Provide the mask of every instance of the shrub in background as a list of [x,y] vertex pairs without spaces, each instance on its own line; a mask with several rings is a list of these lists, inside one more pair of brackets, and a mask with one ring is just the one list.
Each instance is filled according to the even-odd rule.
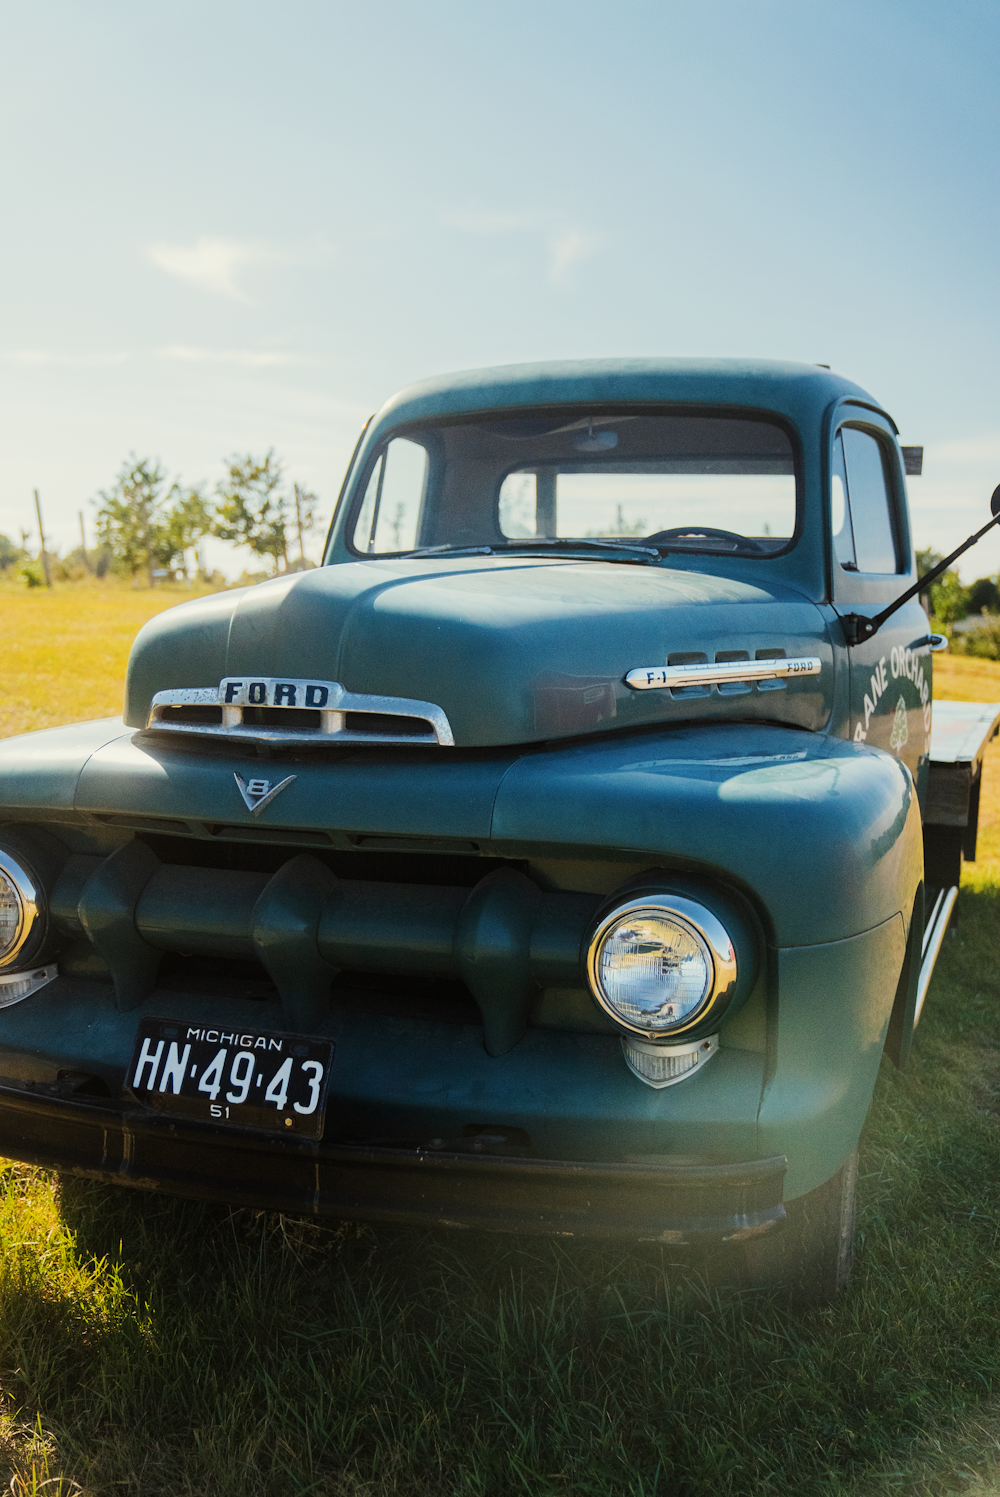
[[984,616],[982,625],[953,637],[952,648],[955,653],[997,661],[1000,660],[1000,616]]

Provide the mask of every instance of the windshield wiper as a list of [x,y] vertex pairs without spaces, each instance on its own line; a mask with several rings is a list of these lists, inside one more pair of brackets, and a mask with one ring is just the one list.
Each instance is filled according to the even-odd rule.
[[665,549],[610,539],[583,538],[578,539],[543,537],[539,538],[513,539],[482,546],[461,546],[441,545],[423,548],[406,553],[410,557],[420,558],[441,555],[499,555],[521,552],[531,553],[552,550],[565,554],[578,553],[582,558],[607,559],[645,563],[661,560],[666,553]]
[[441,555],[489,555],[494,554],[494,547],[488,545],[468,546],[444,544],[420,548],[399,554],[407,558],[420,558]]
[[640,543],[612,538],[566,538],[542,537],[519,540],[510,538],[501,544],[504,551],[516,550],[555,549],[569,551],[580,550],[619,553],[626,552],[638,557],[660,560],[663,554],[658,548]]

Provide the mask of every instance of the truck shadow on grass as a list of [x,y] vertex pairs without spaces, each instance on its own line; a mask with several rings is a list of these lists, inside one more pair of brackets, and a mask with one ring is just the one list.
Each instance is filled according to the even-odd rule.
[[1000,1276],[996,1270],[1000,1189],[996,1081],[1000,1068],[1000,889],[987,885],[962,891],[957,934],[947,940],[908,1073],[884,1065],[862,1149],[858,1260],[849,1291],[830,1309],[794,1312],[754,1295],[708,1288],[655,1249],[312,1222],[148,1195],[11,1165],[6,1174],[0,1249],[0,1366],[10,1416],[8,1467],[30,1492],[28,1450],[48,1445],[44,1475],[72,1477],[87,1492],[255,1494],[630,1494],[745,1494],[820,1491],[944,1493],[968,1486],[957,1469],[978,1456],[967,1421],[991,1419],[1000,1359]]

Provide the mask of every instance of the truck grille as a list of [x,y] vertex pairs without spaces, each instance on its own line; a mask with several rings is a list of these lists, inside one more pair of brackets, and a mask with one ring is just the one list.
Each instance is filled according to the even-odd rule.
[[219,686],[162,690],[153,697],[146,731],[202,736],[246,743],[333,745],[339,743],[455,745],[447,715],[435,704],[412,699],[352,693],[336,682],[250,677],[224,680]]
[[[511,862],[465,856],[382,855],[374,852],[319,856],[286,848],[233,848],[231,854],[216,845],[148,835],[124,844],[107,856],[72,854],[67,860],[48,898],[54,928],[69,938],[86,938],[110,971],[120,1009],[129,1009],[151,997],[164,957],[237,963],[269,979],[283,1008],[282,1026],[294,1033],[309,1033],[329,1009],[331,991],[357,1006],[360,989],[367,1004],[387,1002],[387,987],[398,986],[397,1006],[416,985],[426,990],[432,1009],[446,1001],[463,1018],[478,1010],[488,1052],[502,1055],[521,1039],[538,991],[554,986],[584,990],[580,946],[602,896],[545,890]],[[426,881],[408,882],[420,862]],[[129,930],[124,943],[115,935],[120,927]]]

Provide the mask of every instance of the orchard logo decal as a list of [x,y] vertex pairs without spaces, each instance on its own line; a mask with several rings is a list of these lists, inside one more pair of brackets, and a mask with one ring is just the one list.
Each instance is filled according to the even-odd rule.
[[[924,674],[922,657],[912,648],[894,646],[888,658],[889,670],[894,681],[905,678],[915,686],[922,709],[925,736],[929,738],[931,722],[930,684]],[[858,720],[853,737],[856,742],[866,741],[870,721],[883,694],[888,689],[887,657],[883,656],[870,677],[869,690],[863,695],[864,721]],[[901,694],[897,704],[890,743],[892,748],[899,753],[908,740],[905,698]]]
[[890,742],[890,746],[898,755],[908,740],[907,712],[904,698],[900,696],[897,703]]

